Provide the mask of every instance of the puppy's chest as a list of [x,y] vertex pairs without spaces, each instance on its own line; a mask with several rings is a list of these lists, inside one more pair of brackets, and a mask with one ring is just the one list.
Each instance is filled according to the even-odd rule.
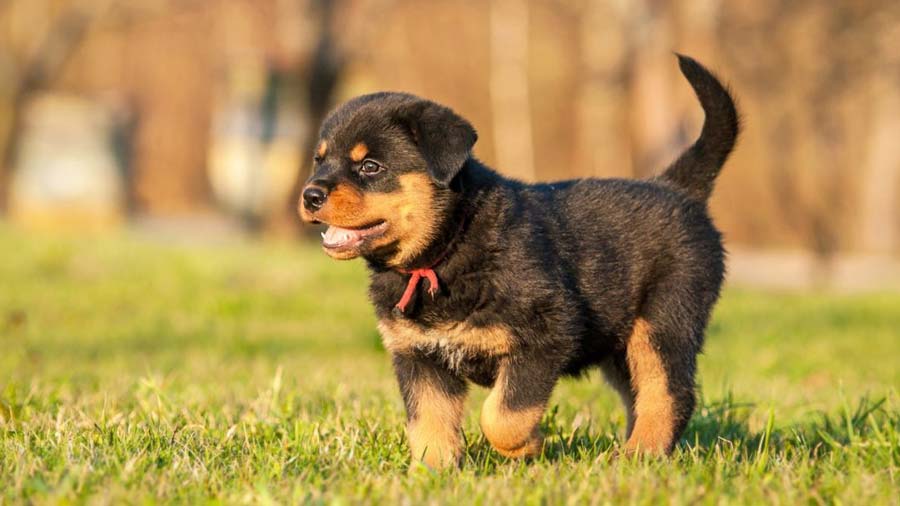
[[380,320],[378,325],[385,347],[393,353],[405,353],[416,352],[436,355],[452,369],[462,372],[470,366],[508,354],[514,344],[513,335],[505,325],[493,324],[485,326],[475,326],[466,321],[444,323],[433,325],[423,325],[410,320],[390,317]]

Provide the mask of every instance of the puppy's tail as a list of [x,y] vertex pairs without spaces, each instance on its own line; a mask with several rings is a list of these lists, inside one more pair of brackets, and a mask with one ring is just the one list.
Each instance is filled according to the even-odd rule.
[[712,73],[692,58],[676,53],[681,71],[693,88],[705,113],[705,118],[700,137],[692,145],[656,179],[674,186],[696,200],[706,201],[712,192],[714,181],[735,145],[740,129],[740,121],[733,99],[728,91],[716,78]]

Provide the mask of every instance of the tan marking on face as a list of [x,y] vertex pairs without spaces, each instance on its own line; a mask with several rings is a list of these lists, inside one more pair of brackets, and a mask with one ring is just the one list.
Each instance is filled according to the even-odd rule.
[[451,324],[446,324],[426,329],[406,320],[392,319],[383,319],[378,324],[385,347],[395,353],[402,353],[414,350],[440,350],[451,365],[451,366],[473,356],[502,356],[509,353],[514,343],[513,335],[506,327],[499,325],[476,327],[464,322]]
[[366,196],[361,192],[350,185],[341,183],[337,185],[328,195],[325,205],[318,214],[328,223],[344,227],[353,227],[365,225],[366,221],[360,219],[366,209]]
[[653,345],[650,338],[652,328],[646,320],[640,318],[635,321],[634,328],[627,344],[626,359],[631,376],[632,386],[635,393],[635,420],[633,430],[624,447],[627,453],[665,454],[671,451],[673,444],[675,420],[674,411],[674,400],[669,391],[667,374],[659,353]]
[[436,235],[438,227],[433,209],[434,195],[434,186],[427,174],[413,173],[399,176],[400,189],[391,193],[362,192],[344,183],[339,185],[330,193],[325,205],[315,216],[319,220],[339,227],[352,228],[368,225],[381,220],[388,222],[388,230],[383,236],[372,242],[374,248],[397,241],[398,253],[386,262],[392,267],[401,267],[426,249]]
[[355,162],[359,162],[363,160],[367,156],[368,152],[368,148],[365,143],[359,142],[350,150],[349,155],[351,160]]
[[456,465],[462,452],[461,425],[463,414],[465,395],[452,396],[435,386],[426,378],[420,378],[411,386],[415,402],[414,417],[408,425],[407,430],[411,454],[414,461],[420,461],[432,469],[441,469]]
[[502,368],[494,387],[489,394],[483,405],[480,420],[482,431],[490,443],[500,454],[510,458],[516,458],[532,456],[537,454],[541,451],[543,440],[539,424],[545,410],[546,399],[532,406],[522,409],[512,410],[504,405],[504,398],[507,380],[505,372]]
[[326,155],[328,147],[326,140],[322,140],[319,144],[316,153],[318,157],[323,157]]
[[[425,174],[419,173],[411,173],[399,177],[401,188],[399,198],[383,202],[382,208],[390,208],[396,220],[391,222],[393,233],[390,238],[398,240],[398,252],[388,263],[393,267],[403,267],[408,262],[423,252],[435,237],[438,231],[438,226],[434,212],[434,188],[431,178]],[[386,238],[381,242],[386,244],[390,241]]]
[[[338,184],[328,195],[325,205],[315,213],[308,213],[301,202],[301,217],[305,213],[310,217],[328,224],[346,228],[357,228],[373,224],[373,222],[362,213],[365,208],[365,196],[352,186],[345,184]],[[335,251],[325,249],[326,253],[332,258],[340,260],[349,260],[358,256],[359,252],[353,250]]]

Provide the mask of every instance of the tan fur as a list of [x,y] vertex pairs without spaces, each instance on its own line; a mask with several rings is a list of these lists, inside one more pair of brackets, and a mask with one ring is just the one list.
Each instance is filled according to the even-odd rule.
[[632,381],[632,387],[635,393],[635,411],[636,417],[633,430],[626,443],[626,452],[638,452],[654,454],[664,454],[670,451],[673,443],[675,421],[674,416],[674,400],[669,391],[667,375],[658,351],[654,347],[650,339],[651,327],[647,321],[639,318],[636,322],[627,345],[627,362]]
[[[324,207],[313,215],[309,213],[300,205],[301,216],[308,221],[315,219],[340,227],[349,228],[356,228],[369,225],[382,220],[389,224],[385,235],[372,242],[375,248],[396,241],[398,245],[398,253],[387,263],[393,267],[403,267],[407,261],[413,258],[423,251],[434,237],[437,231],[433,209],[434,192],[431,180],[426,174],[411,173],[399,176],[400,189],[390,193],[364,193],[346,184],[338,184],[329,195]],[[354,254],[346,258],[353,258]]]
[[415,418],[410,421],[407,430],[412,458],[422,462],[432,469],[439,469],[456,465],[462,452],[461,426],[465,396],[450,396],[432,385],[425,379],[420,379],[411,387],[415,389]]
[[330,224],[348,227],[366,225],[366,221],[360,219],[360,212],[364,209],[366,196],[361,192],[352,186],[345,184],[338,184],[328,195],[326,202],[326,206],[319,215]]
[[465,322],[449,323],[433,328],[426,329],[406,320],[389,318],[380,321],[378,325],[385,347],[395,353],[416,350],[442,349],[451,367],[455,367],[466,358],[477,355],[500,356],[508,354],[513,344],[513,336],[506,327],[499,325],[483,327],[474,327]]
[[397,221],[391,223],[395,230],[394,236],[399,239],[399,252],[390,262],[393,267],[401,267],[425,250],[437,233],[437,227],[436,218],[433,211],[434,197],[434,190],[433,183],[427,174],[414,173],[400,176],[401,192],[401,197],[387,205],[397,205],[391,209],[397,214]]
[[522,409],[514,410],[505,407],[504,400],[506,382],[504,370],[501,369],[499,376],[493,388],[483,404],[480,420],[483,433],[494,448],[502,455],[512,458],[530,457],[537,454],[541,451],[543,440],[539,424],[545,410],[545,402]]
[[360,162],[365,158],[368,153],[368,148],[365,143],[359,142],[350,150],[349,155],[351,160],[355,162]]
[[326,141],[322,140],[319,144],[316,153],[319,158],[323,157],[326,155],[328,146]]

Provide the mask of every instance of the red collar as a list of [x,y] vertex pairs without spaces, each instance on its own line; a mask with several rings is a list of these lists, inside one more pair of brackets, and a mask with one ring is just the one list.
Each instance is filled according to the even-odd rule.
[[439,282],[436,274],[434,268],[446,258],[457,239],[461,234],[465,223],[461,220],[459,228],[447,247],[438,259],[433,262],[429,267],[409,270],[397,269],[397,271],[403,274],[410,274],[406,288],[401,298],[395,306],[402,314],[405,310],[417,288],[422,278],[426,278],[429,282],[428,293],[433,298],[439,289]]
[[410,271],[400,270],[401,273],[407,273],[411,274],[404,292],[400,300],[395,306],[400,312],[404,312],[406,307],[410,301],[420,281],[423,277],[427,278],[429,282],[428,293],[433,297],[437,292],[439,286],[437,276],[432,267],[427,268],[415,269]]

